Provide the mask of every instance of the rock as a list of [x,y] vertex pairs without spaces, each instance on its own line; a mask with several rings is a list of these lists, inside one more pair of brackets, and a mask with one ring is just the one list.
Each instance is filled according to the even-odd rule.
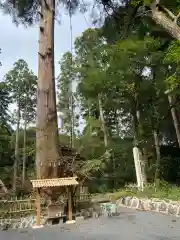
[[139,199],[135,198],[133,198],[131,203],[131,207],[134,208],[138,208],[139,206]]
[[172,215],[175,215],[177,212],[177,207],[171,204],[169,204],[168,209],[168,213]]
[[128,206],[130,206],[131,205],[132,197],[127,197],[125,201],[125,205]]
[[156,199],[157,198],[151,199],[139,199],[135,197],[130,197],[122,197],[116,202],[117,206],[117,209],[123,206],[124,206],[141,210],[146,211],[152,211],[161,212],[169,214],[176,216],[180,216],[180,202],[168,201]]
[[77,216],[76,219],[76,221],[79,221],[84,220],[84,217],[82,216]]
[[160,203],[159,207],[159,211],[162,212],[166,212],[167,210],[167,203],[163,201],[163,202]]

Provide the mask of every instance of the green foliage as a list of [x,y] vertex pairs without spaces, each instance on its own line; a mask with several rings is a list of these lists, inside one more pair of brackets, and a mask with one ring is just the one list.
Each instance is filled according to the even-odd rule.
[[148,5],[152,3],[154,1],[152,0],[133,0],[131,1],[130,1],[133,6],[136,6],[140,4]]
[[33,73],[33,72],[29,70],[27,63],[23,60],[21,59],[14,63],[13,69],[8,72],[5,76],[5,82],[10,93],[11,99],[12,99],[14,103],[16,103],[21,112],[23,120],[24,119],[26,118],[27,123],[32,121],[35,117],[36,96],[36,86],[37,78]]
[[[99,155],[95,158],[96,151],[89,151],[88,158],[93,159],[88,161],[87,169],[92,168],[97,169],[97,173],[93,173],[98,179],[102,179],[102,174],[98,168],[104,162],[105,166],[101,169],[109,180],[110,188],[115,187],[133,178],[135,181],[132,153],[132,141],[129,148],[122,148],[121,145],[124,141],[118,143],[116,148],[115,137],[121,139],[118,134],[123,132],[119,127],[123,128],[124,122],[129,126],[130,126],[130,136],[136,135],[141,146],[151,153],[154,146],[152,134],[155,128],[159,133],[160,138],[164,138],[167,133],[167,122],[163,120],[168,117],[168,109],[164,107],[164,102],[168,104],[166,95],[164,93],[166,86],[165,79],[168,73],[168,63],[164,61],[164,50],[168,48],[170,42],[162,38],[159,39],[152,36],[147,36],[141,39],[136,23],[133,24],[136,31],[124,40],[116,40],[116,33],[114,36],[114,41],[108,44],[103,36],[104,28],[100,30],[94,29],[89,29],[84,32],[81,37],[78,37],[75,42],[76,58],[76,70],[78,82],[78,92],[81,97],[81,102],[85,115],[84,119],[87,125],[84,130],[83,135],[89,138],[87,142],[89,146],[96,147],[96,141],[98,142],[103,136],[100,128],[94,127],[93,125],[99,117],[98,110],[97,97],[100,93],[103,98],[103,111],[110,141],[108,148],[111,152],[111,157],[108,161],[99,161],[104,155],[105,151],[98,149]],[[135,130],[131,128],[133,124],[132,119],[136,114],[137,109],[140,111],[140,118]],[[129,127],[124,130],[125,137],[129,135]],[[119,170],[119,159],[122,158],[121,166],[124,171]],[[152,176],[155,169],[151,170],[152,163],[148,171]],[[117,181],[117,176],[121,176],[121,183]],[[93,123],[90,124],[91,116],[93,116]],[[109,174],[113,171],[113,177]],[[125,122],[119,119],[123,118]],[[154,155],[153,161],[156,160]],[[128,169],[125,168],[127,163]],[[86,142],[83,142],[84,147]],[[96,113],[94,116],[94,109]],[[93,143],[89,140],[92,139]]]
[[79,76],[82,81],[79,84],[79,88],[80,92],[84,91],[83,92],[89,96],[87,97],[93,98],[103,91],[103,87],[106,87],[108,83],[108,79],[106,75],[107,63],[107,53],[103,43],[104,39],[100,37],[99,36],[99,31],[96,29],[89,29],[85,31],[81,37],[77,38],[75,42],[76,56],[77,71]]
[[[0,2],[0,7],[6,14],[10,14],[12,17],[13,21],[17,24],[21,23],[27,25],[31,25],[35,23],[39,20],[39,10],[41,5],[41,1],[37,0],[4,0],[6,1],[2,0]],[[57,0],[56,3],[56,5],[64,6],[66,10],[67,9],[71,8],[71,11],[73,14],[79,5],[79,1],[75,0],[68,2],[64,0],[62,1]]]
[[73,86],[75,83],[75,78],[74,65],[72,53],[68,52],[63,55],[61,62],[60,60],[60,74],[57,79],[58,81],[57,86],[59,90],[58,93],[58,109],[61,115],[62,125],[63,130],[65,130],[68,135],[71,131],[72,125],[74,124],[75,118],[74,114],[75,102],[73,91]]
[[141,192],[137,191],[137,189],[131,186],[127,186],[127,188],[119,189],[118,191],[110,192],[106,192],[108,193],[103,192],[103,197],[101,194],[97,194],[93,196],[93,199],[101,199],[102,197],[105,199],[109,199],[112,201],[117,200],[122,197],[128,196],[132,196],[140,198],[147,198],[152,199],[150,198],[162,199],[168,201],[170,200],[179,201],[180,194],[180,190],[179,187],[175,186],[170,186],[167,182],[163,181],[161,181],[160,184],[160,188],[157,192],[153,185],[150,185],[143,190],[145,191]]
[[[23,119],[26,126],[34,121],[35,116],[36,96],[36,83],[37,79],[35,75],[30,71],[26,62],[21,59],[15,63],[13,69],[6,74],[4,78],[4,82],[0,82],[0,98],[1,106],[0,143],[0,157],[1,161],[0,166],[1,167],[0,172],[3,180],[9,185],[12,180],[12,168],[15,157],[15,150],[14,148],[16,139],[12,124],[16,123],[20,123],[20,118]],[[18,150],[19,154],[18,155],[18,160],[22,159],[24,144],[24,134],[22,130],[17,134],[19,135]],[[32,148],[35,149],[34,143],[33,144],[29,142],[29,139],[27,139],[26,157],[32,161],[32,158],[34,158],[34,151],[32,155]],[[9,110],[9,104],[13,102],[16,105],[20,112],[20,116],[16,114],[13,116]],[[22,167],[21,160],[18,163],[18,172]],[[28,162],[27,167],[31,166]],[[32,141],[34,142],[34,137]]]
[[[9,105],[11,102],[11,100],[9,92],[6,84],[4,83],[6,82],[0,81],[0,128],[4,128],[9,129],[10,125],[9,127],[10,120],[9,122],[10,119],[8,118],[10,118],[8,110]],[[0,55],[1,53],[1,48],[0,50]],[[0,63],[0,68],[1,66],[1,61]]]
[[180,61],[179,57],[180,51],[180,45],[179,41],[174,41],[176,42],[173,42],[170,46],[166,55],[165,58],[166,61],[170,61],[170,62],[178,64]]
[[1,127],[5,127],[9,128],[10,120],[9,122],[10,118],[9,111],[8,107],[9,109],[9,105],[11,102],[11,98],[10,98],[8,89],[6,84],[4,83],[6,82],[0,82],[0,125]]
[[[153,133],[156,129],[161,146],[164,142],[172,149],[177,143],[172,120],[168,105],[167,97],[164,93],[167,88],[176,92],[179,99],[179,42],[173,42],[168,33],[151,21],[148,15],[143,13],[149,11],[150,0],[134,1],[124,1],[124,5],[116,6],[116,11],[106,18],[102,28],[87,29],[74,42],[75,51],[73,57],[71,52],[65,53],[60,62],[60,73],[57,79],[58,83],[58,110],[61,115],[64,129],[66,133],[60,135],[61,143],[69,144],[71,130],[73,130],[74,138],[74,143],[77,153],[83,156],[85,160],[80,160],[73,164],[74,171],[83,178],[89,180],[92,193],[96,191],[100,192],[118,189],[127,183],[136,181],[134,163],[132,153],[133,143],[142,149],[144,159],[146,159],[146,167],[148,180],[154,182],[155,169],[157,170],[155,145]],[[23,60],[19,60],[5,77],[5,83],[0,84],[1,122],[6,123],[9,118],[8,111],[9,104],[11,99],[17,103],[20,109],[23,120],[31,122],[34,116],[35,100],[36,78]],[[12,1],[6,0],[2,7],[13,15],[15,21],[32,24],[36,19],[40,1],[25,1],[15,0],[13,6]],[[1,127],[0,150],[0,158],[5,159],[0,163],[7,168],[0,173],[7,182],[9,181],[6,175],[13,172],[8,163],[12,168],[15,137],[15,133],[8,132],[7,129]],[[161,148],[160,165],[160,178],[172,182],[179,182],[179,157],[174,155],[169,149],[167,154],[163,154]],[[34,174],[35,144],[35,129],[28,129],[26,153],[27,157],[27,168],[28,176]],[[160,180],[160,190],[155,192],[153,188],[147,188],[143,194],[132,190],[125,191],[128,195],[149,196],[170,197],[170,194],[175,195],[175,190],[164,182]],[[172,1],[163,0],[159,3],[176,13],[180,5],[178,1]],[[23,133],[21,129],[19,135],[20,158],[23,151]],[[79,2],[71,1],[73,10],[77,8]],[[103,142],[107,131],[107,147]],[[68,2],[62,1],[66,8],[69,8]],[[83,129],[77,129],[83,120]],[[99,99],[102,103],[100,108]]]
[[180,61],[179,58],[180,50],[180,46],[179,41],[174,41],[169,47],[166,54],[165,59],[164,58],[165,63],[169,64],[169,69],[166,80],[167,89],[174,92],[179,93],[179,91],[178,89],[180,85],[180,81],[179,74],[180,70],[179,65]]

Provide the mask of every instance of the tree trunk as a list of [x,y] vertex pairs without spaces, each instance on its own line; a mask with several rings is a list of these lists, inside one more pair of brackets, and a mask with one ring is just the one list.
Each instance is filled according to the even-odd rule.
[[[54,26],[55,4],[55,0],[42,0],[41,3],[40,35],[39,46],[39,56],[38,81],[37,104],[37,115],[36,124],[37,128],[36,133],[36,157],[37,177],[42,178],[51,177],[48,174],[48,165],[50,161],[53,165],[55,169],[57,169],[57,165],[60,159],[58,132],[57,118],[56,99],[55,83],[54,62]],[[57,171],[53,170],[53,175],[57,175]]]
[[113,189],[117,189],[116,178],[116,162],[113,154],[112,158],[113,170],[113,175],[112,173],[113,177]]
[[171,112],[174,125],[175,129],[178,142],[179,148],[180,146],[180,132],[178,119],[177,119],[175,107],[173,107],[174,101],[173,102],[173,98],[170,93],[169,95],[168,93],[168,100],[171,107]]
[[[90,119],[91,115],[90,108],[90,104],[88,100],[88,121]],[[89,126],[88,124],[89,128],[89,135],[92,136],[92,129],[93,131],[92,126],[89,122]]]
[[108,142],[108,138],[106,129],[104,117],[102,105],[101,96],[99,93],[98,100],[99,106],[100,118],[102,125],[102,127],[104,135],[104,145],[107,150]]
[[[171,10],[166,11],[162,11],[158,9],[159,0],[155,0],[150,6],[151,10],[151,17],[156,23],[157,24],[164,28],[172,37],[178,40],[180,40],[180,27],[178,26],[176,16],[173,16],[173,13],[169,11]],[[170,16],[167,16],[168,15]]]
[[147,180],[146,167],[147,167],[146,164],[147,163],[144,155],[143,154],[142,148],[141,148],[139,144],[140,136],[141,125],[140,120],[140,112],[139,108],[138,110],[139,106],[137,106],[136,113],[137,123],[137,127],[136,131],[138,131],[138,135],[137,133],[138,139],[137,138],[138,144],[139,154],[140,162],[141,170],[143,185],[146,185],[147,184]]
[[13,181],[13,190],[14,194],[16,193],[17,185],[17,175],[19,160],[19,134],[20,118],[20,107],[18,103],[17,116],[17,123],[16,132],[15,147],[15,155],[14,166]]
[[[70,117],[71,115],[71,119],[70,123],[71,121],[70,134],[70,147],[73,148],[74,148],[74,101],[72,89],[72,86],[71,87],[71,91],[70,102],[70,106],[71,110],[70,110],[71,112]],[[72,83],[70,84],[72,85]]]
[[142,174],[140,162],[140,152],[138,147],[134,146],[133,149],[133,154],[135,169],[136,174],[137,186],[139,190],[143,190],[143,185]]
[[118,113],[116,110],[115,114],[116,120],[116,133],[119,138],[120,135],[119,124],[119,120]]
[[25,180],[26,166],[26,134],[27,120],[26,116],[27,112],[25,112],[24,126],[24,130],[23,143],[23,162],[22,177],[22,186],[24,186]]
[[153,131],[154,141],[156,152],[156,163],[155,176],[154,181],[157,188],[159,188],[160,178],[160,162],[161,156],[160,151],[159,136],[158,132],[155,128]]
[[133,145],[134,145],[133,149],[133,153],[135,168],[136,173],[137,185],[138,189],[141,190],[143,186],[142,185],[142,174],[141,167],[139,159],[139,154],[140,156],[139,151],[140,153],[139,146],[139,140],[138,127],[138,123],[137,118],[136,111],[133,111],[132,115],[133,117],[133,136],[134,134],[133,138],[134,142]]
[[142,154],[144,166],[143,170],[144,172],[144,183],[147,184],[148,180],[147,175],[146,171],[147,172],[148,163],[148,159],[147,154],[148,156],[147,150],[147,146],[144,146],[142,149]]
[[139,143],[140,137],[140,132],[139,134],[140,128],[140,112],[138,108],[138,97],[136,92],[135,97],[135,102],[133,103],[132,112],[133,119],[134,133],[134,144],[133,153],[135,166],[138,189],[143,190],[144,185],[148,184],[147,183],[147,179],[145,162],[143,158],[142,149],[141,151],[140,145],[140,141]]

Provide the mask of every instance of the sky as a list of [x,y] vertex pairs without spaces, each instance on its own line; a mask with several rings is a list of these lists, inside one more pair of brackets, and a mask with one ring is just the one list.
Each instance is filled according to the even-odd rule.
[[[30,69],[37,75],[38,63],[38,42],[39,32],[38,25],[32,27],[26,28],[20,24],[18,27],[12,23],[12,20],[10,16],[5,15],[0,11],[0,49],[1,47],[0,62],[3,64],[0,68],[0,81],[5,74],[12,68],[14,63],[20,59],[24,59],[27,63]],[[70,30],[70,20],[68,15],[64,13],[61,16],[61,24],[56,20],[55,31],[55,74],[57,77],[60,71],[60,67],[59,62],[62,56],[66,51],[70,51],[71,47]],[[87,17],[82,14],[78,13],[72,17],[72,31],[73,43],[75,38],[81,35],[84,30],[90,27],[89,20],[87,23]],[[10,108],[10,112],[13,112],[16,108],[16,104],[11,104]],[[61,125],[59,117],[58,119],[59,126]]]
[[[19,59],[24,59],[28,64],[30,69],[37,75],[37,68],[38,64],[37,63],[38,41],[39,31],[37,26],[26,28],[24,26],[20,26],[16,27],[12,22],[11,17],[3,14],[0,11],[0,46],[1,50],[0,59],[2,66],[0,69],[0,78],[2,78],[6,72],[12,68],[14,62],[15,62]],[[61,24],[56,21],[55,32],[55,69],[56,77],[59,73],[59,65],[58,63],[62,56],[66,51],[70,50],[70,34],[69,19],[68,15],[64,14],[61,17]],[[87,23],[84,18],[83,14],[79,13],[72,17],[72,21],[73,41],[78,36],[80,36],[83,31],[88,28]]]

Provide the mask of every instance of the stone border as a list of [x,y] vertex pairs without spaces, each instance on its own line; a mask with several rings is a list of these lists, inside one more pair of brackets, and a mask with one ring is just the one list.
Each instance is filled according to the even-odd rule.
[[142,198],[142,199],[136,197],[128,196],[126,197],[122,197],[118,200],[116,202],[118,208],[121,207],[125,207],[139,210],[144,211],[149,211],[161,213],[171,215],[178,217],[180,217],[180,204],[179,202],[169,201],[169,202],[164,200],[156,199],[146,199]]
[[[31,216],[17,218],[1,219],[0,220],[0,230],[17,229],[30,228],[34,228],[35,225],[36,227],[36,217],[35,215],[31,215]],[[42,224],[41,226],[47,225],[46,224],[46,218],[42,218],[41,220]],[[78,216],[80,217],[76,217],[76,221],[80,221],[85,219],[84,218],[83,216]]]
[[[171,215],[178,217],[180,217],[180,202],[170,201],[167,200],[153,199],[142,198],[142,199],[135,197],[129,196],[125,196],[127,197],[122,197],[118,200],[116,201],[117,211],[118,212],[120,212],[120,207],[123,207],[135,209],[143,211],[149,211],[154,212]],[[36,220],[35,216],[31,216],[14,219],[0,219],[0,229],[5,230],[9,228],[15,229],[18,228],[26,228],[31,227],[35,225]],[[88,209],[90,210],[84,211],[84,214],[80,214],[83,215],[75,220],[80,220],[85,218],[88,217],[92,217],[92,209]],[[46,219],[42,219],[42,223],[44,223]]]
[[24,228],[28,228],[33,226],[34,224],[35,226],[36,220],[35,216],[32,215],[32,216],[18,218],[10,219],[0,219],[0,229],[2,230],[6,230],[10,228],[11,229]]

